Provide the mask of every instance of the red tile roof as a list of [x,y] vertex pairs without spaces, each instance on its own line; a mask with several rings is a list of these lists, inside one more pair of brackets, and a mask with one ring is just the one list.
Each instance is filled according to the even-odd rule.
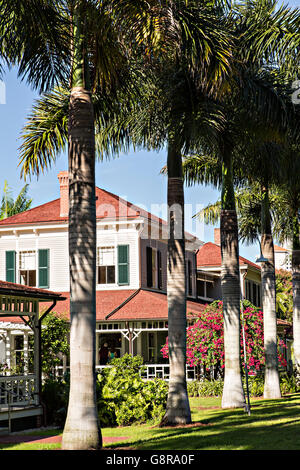
[[[96,215],[98,219],[111,218],[135,218],[141,216],[158,222],[165,225],[167,222],[150,213],[107,191],[96,187],[96,196],[97,200],[96,205]],[[66,222],[69,217],[60,217],[60,198],[7,218],[0,221],[0,226],[15,225],[22,225],[49,222]]]
[[53,299],[60,300],[60,296],[63,300],[63,296],[60,293],[34,287],[30,287],[25,285],[8,282],[0,280],[0,295],[18,295],[21,297],[30,297],[38,299]]
[[274,251],[277,252],[288,252],[288,250],[282,247],[278,246],[274,244]]
[[[122,290],[100,291],[96,291],[96,321],[142,320],[147,319],[163,319],[167,320],[168,316],[168,310],[167,295],[163,293],[146,290],[142,289],[136,290]],[[67,300],[60,302],[55,306],[54,311],[59,314],[66,314],[69,318],[69,292],[61,293]],[[189,300],[187,302],[187,313],[196,315],[205,309],[205,304]],[[50,305],[45,303],[40,305],[44,309]]]
[[[130,219],[142,217],[155,222],[161,225],[167,226],[167,222],[164,220],[106,190],[96,187],[96,216],[98,220],[111,219]],[[3,226],[28,225],[40,223],[47,223],[68,222],[68,217],[64,216],[60,217],[60,198],[7,218],[0,221],[0,227]],[[195,236],[185,231],[186,239],[193,240],[197,238]]]
[[[222,263],[221,252],[221,247],[211,242],[209,242],[200,247],[197,253],[197,267],[209,267],[207,266],[216,267],[221,267]],[[239,258],[240,265],[248,265],[260,270],[260,266],[245,258],[241,256]]]

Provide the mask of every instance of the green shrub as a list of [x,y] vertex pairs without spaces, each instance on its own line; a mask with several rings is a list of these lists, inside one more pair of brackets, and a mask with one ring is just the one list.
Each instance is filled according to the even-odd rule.
[[188,382],[187,388],[188,390],[188,395],[191,397],[209,397],[209,396],[213,397],[222,395],[223,387],[223,379],[219,378],[221,379],[216,379],[212,380],[208,379],[204,379]]
[[150,420],[158,421],[162,418],[166,405],[168,389],[168,384],[160,379],[149,381],[142,380],[141,376],[143,360],[140,356],[132,356],[127,354],[120,358],[116,358],[110,363],[111,367],[103,369],[98,376],[98,413],[101,426],[116,425],[129,425],[135,422],[143,423]]
[[[223,379],[220,378],[215,380],[205,379],[200,379],[202,380],[188,382],[187,388],[189,397],[201,397],[218,396],[222,396],[223,388]],[[249,396],[252,397],[258,397],[263,396],[264,392],[264,374],[260,374],[255,376],[248,376]],[[280,374],[280,385],[282,396],[290,393],[295,393],[298,391],[294,375],[290,376],[286,373],[282,373],[284,374]],[[246,380],[243,376],[243,387],[246,395]]]
[[69,390],[69,377],[67,376],[64,378],[47,378],[44,382],[42,386],[41,400],[44,405],[46,409],[46,421],[48,425],[55,425],[61,427],[64,425],[66,417],[68,404]]
[[297,385],[297,383],[295,375],[291,375],[291,376],[286,373],[284,373],[280,375],[280,386],[282,395],[284,395],[298,392],[299,391]]

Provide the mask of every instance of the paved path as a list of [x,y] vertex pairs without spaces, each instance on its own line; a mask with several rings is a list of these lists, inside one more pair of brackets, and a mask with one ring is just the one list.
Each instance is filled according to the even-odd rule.
[[[22,434],[24,435],[14,434],[4,436],[0,436],[0,444],[9,444],[30,443],[34,443],[34,442],[43,444],[56,443],[61,443],[62,435],[52,436],[48,437],[35,435],[30,435]],[[103,437],[103,442],[108,443],[115,442],[128,439],[127,437],[123,436],[121,437]]]

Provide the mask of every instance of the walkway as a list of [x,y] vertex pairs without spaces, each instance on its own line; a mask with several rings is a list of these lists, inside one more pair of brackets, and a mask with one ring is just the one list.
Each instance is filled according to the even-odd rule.
[[[62,439],[61,435],[45,437],[45,435],[39,435],[17,434],[11,434],[6,436],[0,436],[0,445],[7,444],[33,443],[35,442],[39,444],[43,444],[60,443]],[[110,443],[128,439],[128,438],[123,436],[121,437],[102,437],[104,443]]]

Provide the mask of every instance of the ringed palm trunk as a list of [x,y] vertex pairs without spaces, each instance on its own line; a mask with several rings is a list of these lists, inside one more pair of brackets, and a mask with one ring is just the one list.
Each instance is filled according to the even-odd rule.
[[296,208],[293,223],[293,236],[292,259],[292,274],[293,296],[293,331],[294,353],[294,364],[296,379],[298,387],[300,386],[300,238],[299,227],[298,212],[298,208]]
[[262,301],[264,325],[264,344],[265,366],[264,399],[275,399],[281,397],[278,365],[277,342],[277,329],[276,306],[276,288],[275,267],[274,248],[271,228],[271,224],[269,204],[268,185],[265,185],[262,189],[262,211],[261,216],[262,220],[261,235],[261,247],[262,255],[269,261],[263,263],[261,268],[262,284]]
[[101,447],[101,434],[98,422],[96,398],[95,355],[96,303],[95,295],[96,281],[96,219],[95,196],[95,149],[93,108],[90,92],[85,88],[83,46],[81,24],[79,19],[74,30],[74,77],[69,106],[69,252],[70,278],[70,313],[71,319],[70,342],[70,391],[67,417],[63,433],[62,448],[66,450],[80,450],[97,449]]
[[224,324],[224,342],[225,368],[224,385],[222,399],[222,408],[233,408],[245,406],[245,398],[242,384],[240,350],[240,283],[239,260],[238,231],[238,227],[233,182],[231,153],[226,153],[223,158],[222,173],[222,205],[220,217],[221,248],[222,262],[221,278]]
[[186,424],[191,422],[191,415],[187,391],[186,374],[186,330],[187,326],[186,313],[186,291],[185,258],[184,217],[184,196],[182,170],[181,147],[174,139],[169,139],[168,146],[168,158],[167,162],[168,172],[168,201],[169,223],[168,256],[167,287],[168,309],[168,328],[169,362],[170,368],[169,387],[166,411],[165,415],[162,420],[161,426],[165,425]]

